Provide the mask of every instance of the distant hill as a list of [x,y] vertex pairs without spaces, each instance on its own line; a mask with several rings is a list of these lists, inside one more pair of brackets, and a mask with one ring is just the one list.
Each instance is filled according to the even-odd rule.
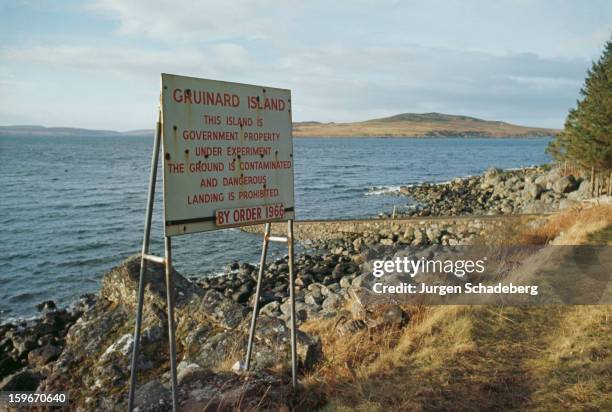
[[[473,136],[496,137],[537,137],[554,135],[560,130],[520,126],[498,121],[489,121],[467,116],[453,115],[434,113],[416,114],[412,113],[405,113],[389,117],[358,122],[348,123],[323,123],[315,121],[298,122],[294,123],[293,131],[295,137],[439,137],[443,136],[452,137],[468,137]],[[0,136],[72,136],[91,137],[124,136],[152,136],[154,130],[148,129],[120,132],[109,130],[95,130],[65,127],[49,127],[26,125],[0,126]]]
[[293,123],[293,136],[365,137],[369,136],[394,137],[434,137],[439,136],[462,137],[478,136],[495,137],[535,137],[555,135],[560,130],[534,127],[519,126],[504,122],[484,120],[467,116],[461,116],[439,113],[404,113],[393,116],[351,123],[329,123],[303,122]]
[[13,125],[9,126],[0,126],[0,137],[7,136],[44,136],[67,137],[73,136],[88,137],[128,136],[137,136],[152,135],[154,130],[137,130],[125,132],[121,132],[110,130],[98,130],[77,128],[65,127],[47,127],[35,125]]
[[417,114],[411,113],[406,113],[384,118],[368,120],[363,122],[341,123],[296,122],[293,129],[295,137],[312,136],[337,137],[433,137],[441,136],[462,137],[478,136],[493,137],[538,137],[555,135],[560,130],[520,126],[500,121],[489,121],[467,116],[432,113]]

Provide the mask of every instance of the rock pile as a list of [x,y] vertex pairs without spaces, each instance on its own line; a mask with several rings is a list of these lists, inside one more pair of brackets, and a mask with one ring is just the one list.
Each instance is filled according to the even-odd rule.
[[[95,304],[72,325],[65,337],[65,347],[56,362],[44,374],[39,389],[49,391],[68,390],[70,397],[81,410],[108,410],[125,409],[130,358],[133,347],[133,333],[137,286],[140,259],[135,256],[114,269],[104,277],[100,295]],[[250,317],[247,302],[239,303],[215,288],[205,289],[174,272],[176,310],[178,359],[184,365],[191,365],[189,371],[182,374],[181,380],[187,379],[184,374],[194,377],[196,367],[209,372],[201,377],[201,385],[210,385],[209,394],[219,378],[209,376],[211,370],[228,371],[232,364],[243,356]],[[155,410],[164,399],[163,392],[155,390],[156,386],[169,387],[167,344],[167,323],[165,317],[165,289],[163,268],[157,264],[148,267],[140,354],[138,365],[140,373],[138,398],[142,410]],[[261,370],[287,361],[289,333],[285,322],[276,316],[260,316],[252,365]],[[304,333],[298,333],[298,349],[301,365],[307,367],[317,360],[321,345],[317,339]],[[199,398],[193,393],[183,392],[183,400]],[[253,382],[269,379],[264,377],[256,377]],[[211,401],[211,397],[203,396],[206,401]],[[201,391],[203,387],[191,389]]]
[[[288,367],[289,337],[288,265],[286,257],[269,264],[264,273],[261,308],[252,361],[255,372],[246,384],[243,377],[230,373],[231,365],[243,359],[258,267],[245,263],[235,262],[228,266],[226,276],[190,281],[175,271],[177,341],[181,406],[197,409],[207,404],[232,406],[257,404],[270,386],[281,388],[289,383],[286,375],[270,375],[264,371],[272,367]],[[68,391],[71,404],[78,410],[108,410],[125,409],[130,358],[133,348],[133,331],[140,258],[134,256],[104,276],[99,296],[83,299],[77,309],[70,311],[57,309],[50,303],[44,305],[44,315],[30,325],[2,325],[2,390]],[[313,246],[312,253],[300,255],[296,261],[296,312],[299,324],[307,320],[341,315],[337,332],[344,336],[363,329],[403,325],[408,319],[400,308],[390,308],[376,318],[368,317],[364,307],[346,307],[364,279],[359,266],[367,257],[370,247],[385,247],[386,239],[399,246],[405,235],[392,232],[369,233],[320,242]],[[165,289],[163,267],[152,264],[147,270],[141,348],[138,364],[140,382],[136,398],[140,411],[168,409],[170,380],[167,350],[167,323],[165,317]],[[316,363],[322,353],[319,338],[298,330],[298,357],[301,368],[308,369]],[[276,402],[284,390],[266,394],[267,402]]]
[[414,199],[418,204],[413,209],[401,213],[407,216],[434,216],[479,215],[533,213],[544,213],[570,207],[576,202],[589,197],[589,183],[571,175],[564,176],[560,169],[545,170],[541,167],[504,171],[494,168],[488,169],[483,176],[476,176],[463,179],[459,178],[447,183],[437,184],[424,184],[416,186],[403,186],[399,192]]
[[65,338],[69,329],[81,315],[85,311],[95,303],[95,295],[86,295],[68,309],[58,309],[53,301],[46,301],[37,306],[42,313],[41,317],[28,321],[4,323],[0,327],[0,391],[10,391],[15,390],[34,391],[38,386],[41,378],[50,369],[52,364],[60,355],[65,345]]

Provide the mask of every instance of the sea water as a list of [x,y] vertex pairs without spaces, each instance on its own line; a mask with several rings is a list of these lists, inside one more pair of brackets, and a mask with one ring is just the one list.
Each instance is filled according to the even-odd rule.
[[[30,316],[36,312],[35,304],[50,298],[61,304],[67,304],[85,292],[97,292],[102,276],[126,257],[140,252],[153,137],[115,137],[0,137],[0,322],[12,317]],[[372,138],[295,138],[294,145],[296,205],[296,219],[366,218],[406,205],[408,199],[397,195],[400,186],[427,182],[438,182],[481,173],[489,167],[512,168],[539,164],[550,161],[544,151],[549,139],[426,138],[416,139]],[[261,249],[261,237],[234,229],[173,238],[173,258],[176,268],[186,276],[205,276],[222,272],[225,265],[234,260],[256,262]],[[152,252],[161,254],[163,248],[161,204],[161,184],[156,198],[151,248]],[[283,255],[283,246],[274,244],[271,257]]]

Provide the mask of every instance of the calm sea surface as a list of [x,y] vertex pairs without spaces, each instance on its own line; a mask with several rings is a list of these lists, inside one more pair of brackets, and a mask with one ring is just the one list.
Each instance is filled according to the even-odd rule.
[[[0,322],[8,318],[33,315],[36,304],[48,298],[65,305],[85,292],[96,291],[104,273],[130,255],[138,253],[141,247],[152,138],[134,137],[79,138],[53,137],[0,137],[0,224],[2,228],[0,247]],[[330,139],[310,138],[294,140],[296,204],[297,219],[316,219],[370,217],[406,204],[406,199],[395,195],[399,186],[427,181],[438,182],[482,172],[492,165],[507,168],[538,164],[549,160],[544,152],[548,139],[458,139],[446,138],[424,139]],[[211,233],[197,234],[173,239],[173,258],[177,269],[186,275],[203,275],[220,272],[227,263],[237,259],[255,262],[261,250],[261,238],[232,229]],[[157,196],[152,239],[152,252],[162,253],[161,197]],[[282,246],[275,246],[273,255],[282,253]]]

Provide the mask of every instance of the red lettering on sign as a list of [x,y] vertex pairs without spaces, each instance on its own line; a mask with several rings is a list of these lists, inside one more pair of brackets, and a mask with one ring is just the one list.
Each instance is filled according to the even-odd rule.
[[211,105],[229,107],[238,107],[240,104],[240,99],[238,95],[227,93],[220,93],[207,91],[187,89],[174,89],[172,95],[173,95],[173,99],[176,103],[193,104],[195,101],[195,104]]
[[269,98],[267,97],[261,98],[258,96],[249,96],[247,99],[248,108],[253,109],[267,110],[276,111],[284,111],[286,106],[285,100],[278,98]]
[[187,205],[196,205],[200,204],[220,202],[224,201],[224,193],[200,193],[202,194],[188,195],[187,198]]

